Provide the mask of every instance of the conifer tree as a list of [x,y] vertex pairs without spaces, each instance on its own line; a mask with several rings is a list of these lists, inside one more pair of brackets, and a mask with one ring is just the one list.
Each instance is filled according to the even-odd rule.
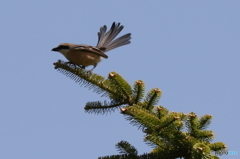
[[155,148],[150,152],[139,155],[136,148],[126,141],[121,141],[115,145],[120,154],[101,157],[98,159],[174,159],[178,158],[189,159],[218,159],[218,157],[209,152],[213,152],[223,151],[226,147],[225,143],[219,142],[211,143],[214,137],[214,133],[210,130],[206,130],[209,125],[210,125],[212,117],[211,115],[206,115],[199,117],[193,112],[186,114],[182,112],[173,112],[162,106],[157,105],[162,93],[158,88],[152,88],[145,96],[145,85],[143,81],[139,80],[135,81],[134,85],[132,86],[118,74],[115,72],[110,72],[107,79],[99,75],[92,73],[90,73],[79,67],[59,60],[58,62],[54,63],[55,67],[57,70],[81,85],[87,87],[102,96],[109,98],[109,101],[95,101],[86,103],[84,110],[88,113],[104,114],[119,110],[132,125],[137,127],[145,133],[144,142]]

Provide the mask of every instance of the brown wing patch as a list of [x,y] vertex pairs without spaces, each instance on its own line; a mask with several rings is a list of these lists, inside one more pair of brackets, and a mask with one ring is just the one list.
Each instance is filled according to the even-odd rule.
[[78,45],[73,47],[72,46],[71,50],[81,50],[91,53],[96,54],[102,57],[107,58],[109,57],[101,50],[99,48],[87,45]]

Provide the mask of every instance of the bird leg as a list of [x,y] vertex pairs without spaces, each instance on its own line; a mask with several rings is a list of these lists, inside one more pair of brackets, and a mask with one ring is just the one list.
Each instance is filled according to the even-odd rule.
[[92,69],[87,71],[87,73],[92,73],[92,72],[94,69],[95,67],[96,69],[97,63],[95,63],[93,68]]
[[85,66],[81,65],[74,64],[74,63],[70,61],[65,63],[67,63],[67,64],[75,66],[74,67],[74,69],[78,68],[76,66],[80,67],[81,69],[85,69]]
[[85,69],[85,66],[81,65],[78,65],[80,68]]

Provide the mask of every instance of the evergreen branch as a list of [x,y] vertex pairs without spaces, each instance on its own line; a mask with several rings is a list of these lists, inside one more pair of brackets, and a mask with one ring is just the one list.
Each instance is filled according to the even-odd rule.
[[214,135],[212,131],[202,130],[205,129],[208,124],[210,124],[211,115],[206,115],[202,117],[198,120],[197,116],[196,114],[192,112],[191,114],[190,112],[186,121],[186,127],[187,127],[190,134],[192,136],[200,141],[204,141],[209,142],[214,138]]
[[115,110],[120,108],[123,105],[127,103],[123,102],[120,102],[113,100],[110,102],[105,101],[103,102],[98,101],[96,102],[90,102],[86,103],[85,108],[84,108],[87,113],[104,114],[110,113],[115,111]]
[[[153,113],[152,113],[145,109],[140,106],[135,105],[133,106],[125,107],[122,111],[123,114],[127,115],[126,119],[129,120],[132,125],[137,126],[142,129],[143,129],[143,131],[149,135],[154,135],[160,137],[163,141],[165,145],[172,145],[173,141],[178,141],[186,137],[186,135],[183,135],[181,131],[180,131],[184,125],[182,121],[185,117],[186,116],[182,113],[171,112],[171,113],[165,116],[161,119],[159,120],[157,116]],[[159,143],[154,142],[158,140],[153,141],[153,139],[150,144],[153,146],[159,145]]]
[[197,133],[199,126],[200,128],[199,124],[200,126],[198,119],[197,120],[197,115],[195,113],[191,112],[191,114],[190,112],[187,118],[187,120],[185,120],[186,124],[186,128],[187,126],[189,133],[192,135],[190,136],[196,137],[196,131]]
[[138,104],[142,99],[143,98],[145,89],[145,85],[143,81],[139,80],[137,81],[136,81],[133,87],[133,95],[132,95],[134,99],[133,104]]
[[183,147],[175,147],[171,146],[165,147],[164,148],[159,146],[155,148],[150,152],[153,154],[158,155],[156,156],[161,156],[161,159],[165,159],[172,158],[177,159],[175,158],[180,158],[191,159],[186,157],[189,153],[189,151],[184,149],[181,148]]
[[154,112],[155,115],[160,119],[167,115],[169,111],[165,108],[162,106],[156,106],[153,112]]
[[177,154],[171,151],[166,151],[162,153],[146,153],[142,155],[139,156],[139,159],[175,159],[179,157],[176,155]]
[[147,131],[144,132],[147,133],[147,138],[145,138],[145,142],[150,145],[153,146],[159,146],[163,147],[164,145],[167,146],[168,149],[170,147],[168,146],[175,147],[178,149],[179,147],[183,147],[188,141],[186,141],[186,133],[182,132],[181,131],[184,125],[185,124],[181,121],[185,118],[186,115],[182,113],[181,113],[172,112],[160,119],[159,125],[152,131],[147,130]]
[[126,119],[129,120],[132,125],[137,126],[139,127],[137,128],[144,130],[142,129],[148,128],[150,129],[154,127],[154,128],[158,125],[159,121],[159,119],[151,112],[142,107],[137,105],[132,105],[134,106],[129,106],[121,109],[122,113],[127,116]]
[[[155,147],[158,147],[162,149],[162,150],[170,148],[168,147],[172,145],[168,143],[170,142],[166,142],[163,138],[164,137],[160,137],[156,134],[147,134],[144,139],[144,142],[150,146],[153,147],[157,148]],[[156,151],[151,151],[154,152]]]
[[195,137],[196,138],[201,141],[205,141],[209,143],[209,142],[213,140],[214,136],[213,132],[212,131],[202,130],[198,130],[197,132],[196,130]]
[[[144,139],[148,141],[152,141],[155,143],[158,143],[158,146],[154,148],[151,152],[152,153],[163,154],[167,152],[167,154],[172,154],[172,153],[176,155],[176,158],[182,158],[180,157],[187,158],[193,158],[190,156],[194,156],[194,159],[197,155],[198,156],[197,158],[201,159],[207,157],[211,157],[209,149],[208,144],[204,143],[198,143],[198,141],[196,140],[191,144],[192,141],[190,140],[185,140],[185,143],[183,139],[185,139],[187,138],[183,136],[181,137],[175,135],[174,134],[175,138],[174,140],[169,142],[169,143],[164,141],[164,139],[158,139],[157,136],[151,135],[146,135],[148,136]],[[195,149],[191,151],[190,151],[191,149]],[[156,141],[157,139],[157,142]],[[187,157],[188,156],[190,157]]]
[[155,105],[157,104],[160,98],[161,94],[161,90],[160,90],[157,88],[150,90],[146,96],[146,97],[143,103],[143,107],[144,107],[148,110],[152,110],[154,106]]
[[108,93],[114,94],[118,94],[118,93],[114,88],[110,87],[110,81],[99,75],[93,73],[89,73],[89,72],[84,70],[80,68],[75,68],[77,67],[73,65],[59,60],[58,62],[54,63],[56,69],[61,73],[62,73],[68,77],[81,85],[85,85],[85,87],[89,87],[89,89],[93,89],[95,93],[102,94],[102,96],[107,96],[110,94]]
[[115,87],[116,90],[118,90],[118,94],[120,93],[125,96],[128,100],[129,101],[130,101],[132,93],[132,91],[131,87],[128,82],[124,79],[118,74],[115,72],[111,72],[108,77],[108,78],[111,82],[111,85]]
[[[154,131],[156,132],[151,135],[153,135],[152,138],[148,138],[150,142],[154,142],[151,144],[155,145],[154,144],[159,146],[166,145],[173,147],[180,148],[178,147],[182,147],[189,142],[185,140],[186,136],[185,134],[175,127],[182,127],[183,125],[184,124],[180,121],[174,121],[172,124],[165,128],[163,128],[159,131]],[[161,143],[156,143],[156,139],[153,137],[156,136],[160,138]]]
[[[170,112],[165,108],[161,106],[155,107],[160,98],[162,92],[156,88],[149,91],[142,103],[141,102],[144,95],[145,87],[143,81],[139,80],[135,82],[133,89],[131,87],[126,80],[125,80],[118,74],[114,72],[110,72],[108,79],[105,78],[96,74],[91,74],[75,65],[63,62],[59,60],[58,62],[54,64],[57,70],[76,82],[90,89],[97,93],[110,98],[110,102],[104,101],[88,102],[85,107],[86,112],[89,113],[103,114],[114,111],[119,108],[120,108],[122,114],[124,114],[131,124],[143,130],[146,135],[144,142],[155,147],[153,151],[142,155],[138,155],[136,148],[130,145],[128,142],[124,141],[119,142],[116,146],[120,152],[125,154],[100,157],[99,159],[169,159],[182,158],[189,159],[218,158],[218,157],[209,155],[211,150],[216,151],[222,150],[227,147],[222,143],[210,143],[214,136],[212,131],[205,130],[211,122],[212,116],[208,115],[205,115],[199,119],[195,113],[189,113],[187,117],[182,113]],[[184,125],[183,120],[187,129],[187,133],[182,131]],[[124,105],[130,105],[123,108],[121,107]]]
[[138,153],[137,149],[126,141],[120,141],[120,142],[116,144],[116,147],[120,154],[129,154],[135,156],[139,155],[138,154]]
[[227,146],[222,142],[217,142],[209,144],[210,149],[214,151],[221,151],[225,149],[226,149]]
[[199,125],[200,123],[199,129],[205,129],[210,125],[212,117],[211,115],[206,115],[202,116],[199,120]]
[[[171,125],[177,120],[181,119],[178,114],[179,113],[173,112],[172,112],[167,115],[161,118],[159,121],[157,130],[161,130],[162,132],[162,129],[169,127]],[[174,127],[176,126],[175,124]],[[171,127],[170,129],[172,129]]]
[[145,153],[141,155],[134,157],[136,156],[128,155],[115,155],[100,157],[97,159],[176,159],[178,157],[175,153],[167,151],[168,152],[162,153]]
[[198,143],[194,144],[193,148],[192,146],[191,156],[198,159],[211,159],[210,150],[211,150],[208,145],[207,145],[203,143]]
[[99,159],[132,159],[132,156],[131,155],[127,155],[123,154],[125,155],[115,155],[100,157],[97,158]]

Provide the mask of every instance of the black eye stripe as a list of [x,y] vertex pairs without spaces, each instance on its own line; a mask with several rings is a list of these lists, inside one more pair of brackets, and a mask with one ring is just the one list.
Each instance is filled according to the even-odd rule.
[[58,48],[61,50],[62,49],[69,49],[69,46],[64,45],[60,45]]

